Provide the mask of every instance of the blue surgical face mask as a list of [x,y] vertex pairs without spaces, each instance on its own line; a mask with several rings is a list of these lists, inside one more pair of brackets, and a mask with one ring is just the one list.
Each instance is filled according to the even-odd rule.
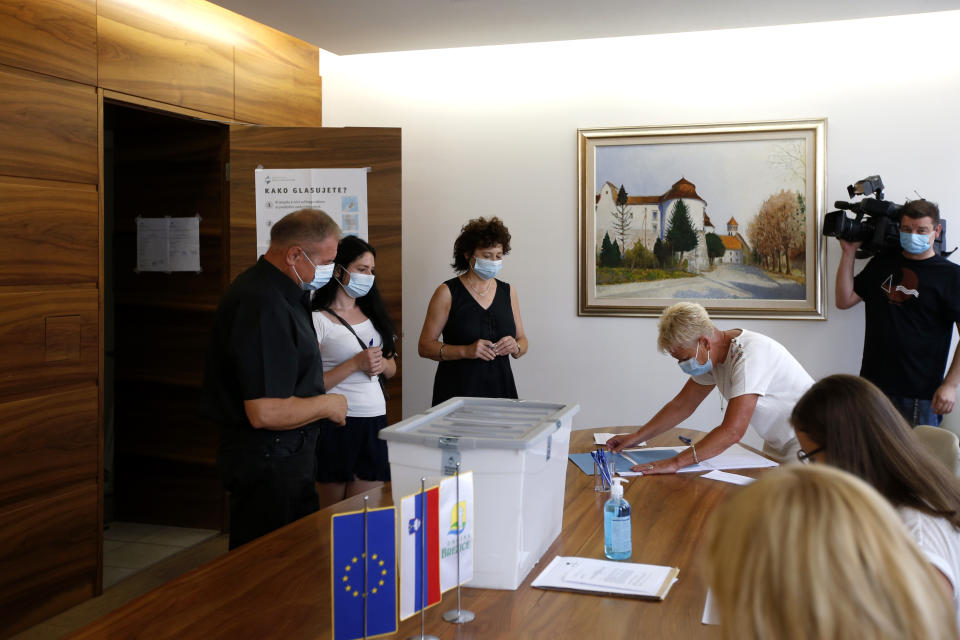
[[315,268],[314,279],[310,282],[304,282],[295,268],[294,271],[303,289],[309,291],[317,290],[324,286],[331,279],[334,269],[334,264],[322,265],[317,265],[311,260],[306,252],[300,246],[300,248],[308,262]]
[[340,282],[341,286],[350,297],[355,299],[367,295],[374,284],[375,276],[371,274],[367,274],[350,272],[348,285],[344,285]]
[[499,272],[502,266],[502,260],[489,260],[478,257],[474,257],[474,263],[473,270],[475,274],[485,281],[496,276]]
[[713,363],[709,356],[709,344],[707,348],[707,357],[706,362],[702,364],[698,362],[697,357],[699,353],[699,340],[697,343],[697,350],[694,356],[686,360],[678,362],[679,366],[684,373],[691,376],[697,376],[705,374],[711,371],[713,367]]
[[922,254],[931,248],[932,244],[929,234],[917,234],[900,231],[899,235],[901,247],[910,254],[915,255]]

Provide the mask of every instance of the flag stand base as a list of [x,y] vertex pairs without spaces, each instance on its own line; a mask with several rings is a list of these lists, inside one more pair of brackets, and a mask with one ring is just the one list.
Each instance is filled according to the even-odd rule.
[[419,634],[412,636],[408,637],[407,640],[438,640],[440,639],[436,636],[428,634],[424,635],[425,634]]
[[444,621],[456,624],[462,624],[474,620],[475,614],[471,611],[463,609],[453,609],[444,613],[442,617]]

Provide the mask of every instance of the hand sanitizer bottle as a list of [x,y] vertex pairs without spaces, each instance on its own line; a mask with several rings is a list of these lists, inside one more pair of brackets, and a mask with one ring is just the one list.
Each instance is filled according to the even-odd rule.
[[622,482],[627,482],[624,478],[616,477],[612,479],[611,496],[604,505],[604,552],[607,558],[614,560],[625,560],[630,558],[632,551],[631,516],[631,508],[629,504],[623,497],[623,489]]

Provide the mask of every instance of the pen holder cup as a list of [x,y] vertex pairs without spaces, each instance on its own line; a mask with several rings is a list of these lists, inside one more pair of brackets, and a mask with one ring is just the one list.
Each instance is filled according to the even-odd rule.
[[609,492],[610,488],[610,484],[605,477],[613,478],[615,471],[615,462],[609,459],[606,463],[608,473],[606,477],[604,475],[601,471],[598,463],[594,460],[594,492]]

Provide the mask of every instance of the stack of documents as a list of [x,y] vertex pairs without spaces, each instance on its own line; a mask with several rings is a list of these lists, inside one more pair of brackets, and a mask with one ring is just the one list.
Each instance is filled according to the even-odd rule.
[[621,595],[658,600],[663,600],[677,578],[678,568],[585,558],[556,556],[530,585],[537,588]]

